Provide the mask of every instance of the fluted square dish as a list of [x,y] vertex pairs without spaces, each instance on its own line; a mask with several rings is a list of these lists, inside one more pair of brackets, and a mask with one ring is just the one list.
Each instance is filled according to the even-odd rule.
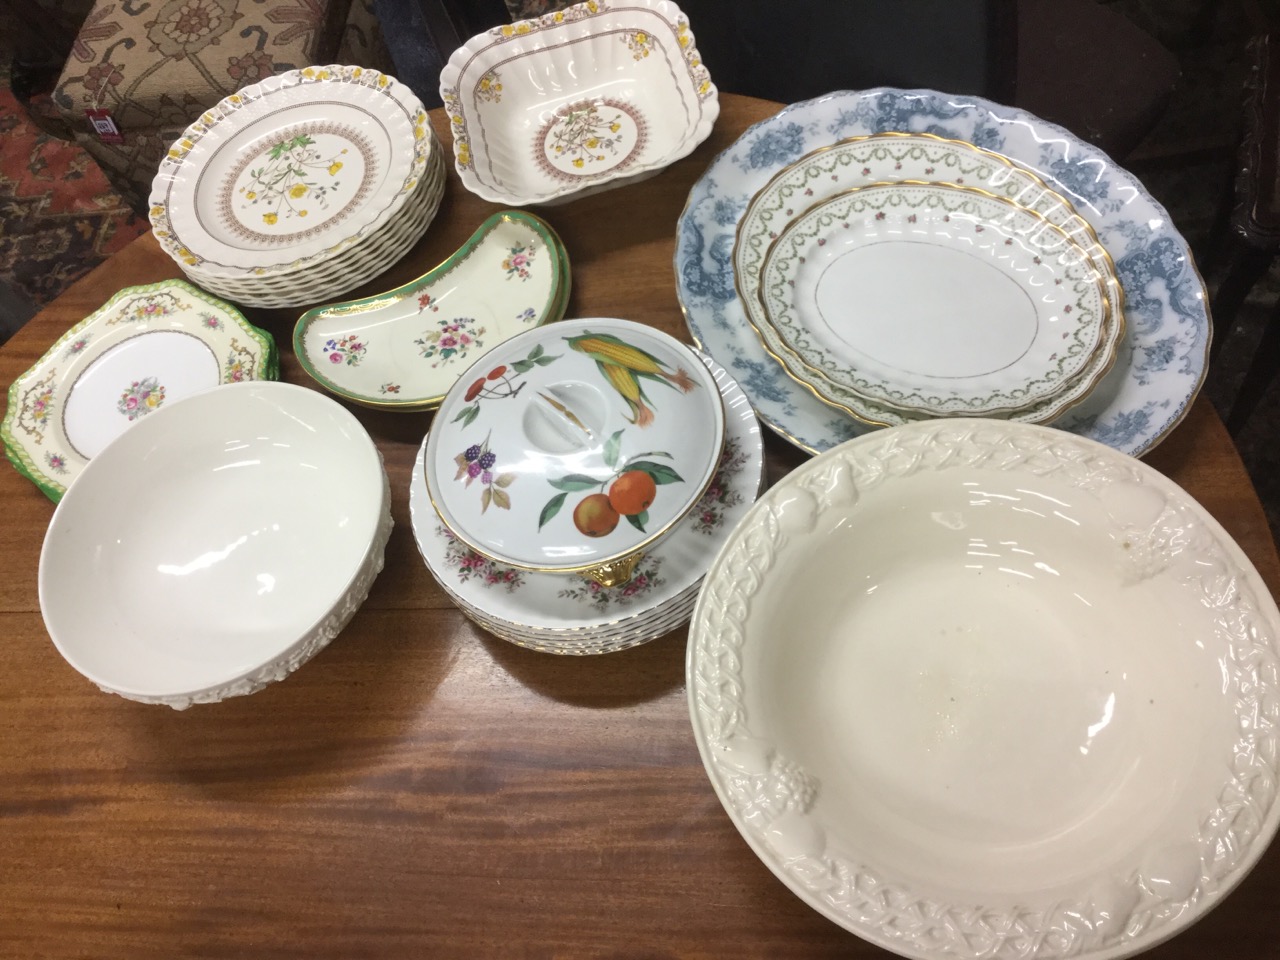
[[466,188],[487,200],[512,205],[535,204],[618,185],[621,180],[653,173],[691,152],[710,132],[719,111],[717,92],[697,51],[687,18],[668,0],[634,0],[628,4],[591,0],[560,11],[496,28],[475,37],[453,53],[441,74],[441,93],[452,124],[456,168]]

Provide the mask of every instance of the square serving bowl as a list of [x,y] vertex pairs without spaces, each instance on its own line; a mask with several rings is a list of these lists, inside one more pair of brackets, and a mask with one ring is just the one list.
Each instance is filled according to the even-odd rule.
[[622,181],[652,174],[692,151],[709,133],[719,112],[717,91],[697,51],[687,18],[668,0],[633,0],[627,4],[590,0],[561,11],[495,28],[475,37],[453,53],[441,74],[441,95],[451,119],[456,167],[465,187],[486,200],[513,205],[543,203],[619,185]]

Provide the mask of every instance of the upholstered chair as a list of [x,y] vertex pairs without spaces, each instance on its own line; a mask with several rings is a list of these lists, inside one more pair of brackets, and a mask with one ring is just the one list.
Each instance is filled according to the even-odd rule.
[[95,158],[115,187],[139,209],[144,207],[159,160],[185,127],[205,109],[240,88],[286,70],[317,64],[340,62],[385,69],[388,62],[369,0],[97,0],[81,27],[54,94],[54,102],[73,137]]

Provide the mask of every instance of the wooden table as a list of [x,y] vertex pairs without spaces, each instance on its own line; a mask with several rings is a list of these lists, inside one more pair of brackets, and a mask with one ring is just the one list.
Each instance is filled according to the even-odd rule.
[[[384,570],[363,609],[334,643],[292,677],[255,695],[180,713],[102,694],[61,659],[43,629],[36,589],[38,555],[53,504],[14,471],[0,468],[0,563],[0,955],[7,958],[570,957],[869,957],[884,954],[806,908],[755,858],[720,807],[698,759],[683,691],[685,631],[626,652],[595,658],[558,658],[519,649],[481,633],[452,608],[419,559],[410,533],[407,507],[409,467],[430,417],[357,411],[385,455],[393,490],[395,527]],[[627,316],[686,338],[673,283],[674,227],[690,186],[716,153],[778,105],[727,95],[710,141],[654,180],[546,211],[574,259],[570,316]],[[1194,494],[1240,543],[1276,593],[1280,566],[1259,501],[1219,419],[1204,399],[1149,461]],[[1280,850],[1274,847],[1237,891],[1203,921],[1149,955],[1153,960],[1275,957]],[[180,275],[148,234],[71,288],[0,350],[0,385],[12,382],[65,330],[123,287]],[[411,255],[364,292],[403,283],[452,252],[495,207],[469,195],[452,176],[438,219]],[[283,345],[283,378],[308,383],[288,347],[294,313],[249,312]],[[801,462],[796,452],[772,438],[768,447],[772,479]],[[438,111],[432,120],[446,145],[448,128]]]

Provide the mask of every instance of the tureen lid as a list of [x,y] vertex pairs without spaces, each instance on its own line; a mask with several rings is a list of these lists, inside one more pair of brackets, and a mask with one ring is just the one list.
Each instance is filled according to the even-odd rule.
[[426,486],[435,509],[452,533],[480,554],[509,565],[548,572],[592,572],[634,556],[668,532],[698,501],[715,473],[724,442],[724,410],[718,390],[708,370],[686,346],[662,332],[627,320],[600,318],[558,322],[520,334],[487,355],[460,377],[437,410],[426,445]]

